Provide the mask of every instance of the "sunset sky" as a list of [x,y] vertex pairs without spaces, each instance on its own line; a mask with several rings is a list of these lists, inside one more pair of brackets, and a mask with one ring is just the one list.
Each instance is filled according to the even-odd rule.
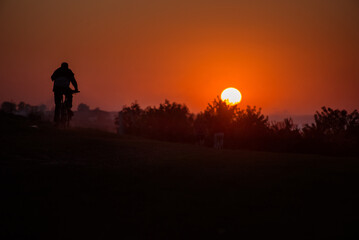
[[122,106],[137,100],[141,106],[157,105],[165,99],[187,104],[192,112],[199,112],[227,87],[234,87],[240,90],[243,96],[241,106],[251,105],[261,107],[266,114],[290,113],[295,114],[310,114],[324,106],[352,110],[359,107],[359,0],[274,0],[270,1],[240,0],[91,0],[0,0],[0,101],[24,101],[33,105],[43,103],[53,107],[51,74],[65,60],[76,76],[81,93],[75,96],[74,105],[84,102],[91,106],[113,111],[120,110]]

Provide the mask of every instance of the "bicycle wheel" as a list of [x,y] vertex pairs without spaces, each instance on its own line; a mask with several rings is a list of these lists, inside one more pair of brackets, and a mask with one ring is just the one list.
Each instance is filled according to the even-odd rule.
[[70,111],[66,105],[66,115],[67,113],[66,120],[66,128],[69,128],[70,126],[71,115]]
[[62,101],[61,105],[61,109],[60,113],[61,113],[60,119],[61,125],[64,129],[65,128],[67,127],[68,119],[67,109],[66,104],[65,105]]

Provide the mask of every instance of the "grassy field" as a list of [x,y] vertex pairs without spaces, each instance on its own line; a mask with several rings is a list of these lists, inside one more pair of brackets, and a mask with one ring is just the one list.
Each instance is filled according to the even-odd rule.
[[1,205],[0,209],[1,223],[0,239],[182,239],[254,239],[272,237],[283,239],[359,239],[359,198],[358,187],[359,159],[309,155],[226,150],[217,150],[191,145],[154,141],[84,129],[58,130],[46,124],[30,127],[33,123],[27,119],[0,117],[0,177]]

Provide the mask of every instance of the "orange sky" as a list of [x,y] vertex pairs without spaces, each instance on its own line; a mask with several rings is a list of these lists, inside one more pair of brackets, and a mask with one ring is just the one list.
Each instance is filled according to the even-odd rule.
[[193,113],[202,110],[226,87],[237,87],[243,94],[242,106],[251,105],[261,106],[266,114],[289,112],[293,114],[313,113],[323,105],[351,110],[359,107],[359,2],[355,0],[302,0],[298,1],[206,0],[130,0],[126,1],[110,0],[95,1],[85,0],[1,0],[0,5],[0,101],[11,100],[16,102],[23,101],[33,104],[53,105],[51,74],[63,61],[67,61],[74,72],[81,92],[74,99],[75,106],[81,102],[106,110],[120,110],[122,106],[137,100],[141,106],[156,105],[166,99],[187,104]]

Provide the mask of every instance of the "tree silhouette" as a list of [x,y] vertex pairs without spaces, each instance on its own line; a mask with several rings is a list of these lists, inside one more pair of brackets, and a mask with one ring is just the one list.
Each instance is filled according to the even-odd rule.
[[276,134],[280,136],[286,136],[295,135],[299,136],[300,134],[300,129],[299,129],[297,124],[294,124],[293,119],[291,118],[286,118],[282,121],[273,123],[271,126],[272,131]]
[[295,151],[301,148],[302,148],[302,137],[300,129],[299,130],[298,125],[294,124],[294,123],[292,118],[285,118],[283,121],[275,122],[271,124],[272,137],[271,135],[272,140],[270,144],[270,149],[282,151]]
[[1,106],[1,110],[6,113],[14,113],[16,110],[16,104],[12,102],[8,102],[7,101],[3,102]]
[[188,106],[166,100],[157,107],[149,107],[142,109],[136,101],[130,107],[124,106],[116,119],[116,123],[122,130],[118,132],[162,140],[188,142],[195,139],[202,144],[213,147],[214,143],[214,136],[224,136],[224,147],[228,148],[295,152],[338,153],[357,154],[359,147],[359,114],[356,110],[350,113],[344,110],[334,110],[330,108],[323,107],[321,112],[316,112],[314,118],[316,122],[301,129],[289,118],[270,124],[267,117],[262,113],[261,108],[248,106],[244,109],[240,109],[238,105],[229,105],[217,97],[201,112],[195,116],[189,112]]
[[306,124],[303,130],[304,139],[307,143],[307,148],[312,150],[337,154],[348,154],[359,153],[359,115],[357,110],[355,110],[351,113],[349,113],[345,110],[334,109],[325,107],[322,107],[322,111],[318,113],[318,110],[314,116],[315,122],[311,124]]
[[356,110],[349,114],[346,110],[340,110],[338,109],[334,110],[331,108],[322,107],[322,111],[318,113],[318,110],[314,116],[315,122],[310,125],[306,124],[303,130],[304,134],[309,137],[339,138],[358,137],[359,121],[359,114],[357,110]]
[[194,124],[196,133],[205,133],[207,145],[211,145],[214,134],[218,132],[224,132],[225,146],[237,148],[238,147],[243,148],[260,148],[264,145],[262,143],[265,139],[269,131],[268,117],[264,116],[259,108],[247,106],[246,110],[241,110],[238,105],[229,105],[218,97],[212,101],[213,102],[208,105],[204,112],[199,113],[196,117]]
[[81,102],[78,106],[77,110],[80,112],[86,112],[90,111],[90,107],[86,104],[82,103]]
[[144,123],[146,127],[145,130],[147,135],[152,136],[158,139],[174,141],[188,141],[193,135],[192,124],[193,126],[193,115],[191,115],[187,106],[166,100],[158,107],[146,107],[144,115]]
[[124,106],[120,112],[119,113],[115,121],[116,126],[122,124],[121,128],[123,128],[124,133],[127,134],[141,135],[141,131],[142,131],[141,127],[143,122],[142,116],[144,111],[141,108],[137,102],[133,102],[130,107]]
[[173,141],[190,141],[193,137],[193,114],[190,113],[187,106],[166,100],[165,102],[160,104],[159,107],[148,107],[144,110],[140,107],[138,103],[133,103],[130,107],[124,106],[122,110],[120,111],[115,123],[118,125],[121,123],[124,130],[124,133],[138,135],[157,139]]
[[222,101],[217,95],[217,99],[216,99],[211,103],[213,104],[209,104],[204,112],[204,114],[208,120],[209,126],[208,126],[211,133],[220,132],[228,132],[229,130],[232,126],[239,112],[239,110],[238,105],[232,105],[234,106],[229,105],[224,101]]

